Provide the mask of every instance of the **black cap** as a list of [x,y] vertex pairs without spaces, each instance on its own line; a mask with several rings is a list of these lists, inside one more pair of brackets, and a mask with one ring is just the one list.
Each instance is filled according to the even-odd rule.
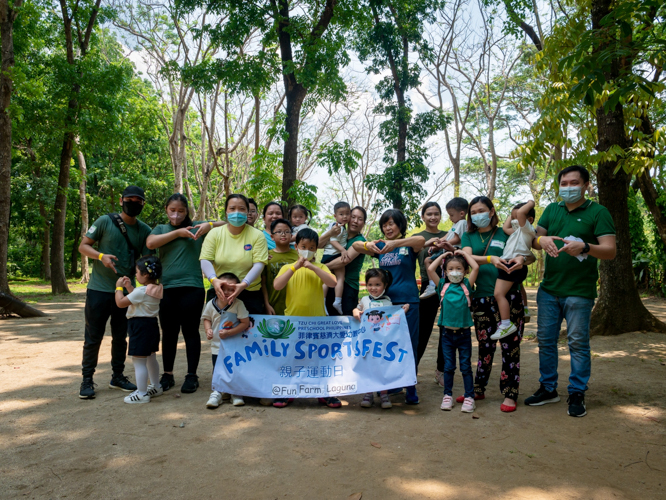
[[137,186],[130,186],[126,187],[122,194],[122,198],[129,197],[139,197],[143,200],[145,201],[145,197],[144,190],[141,188]]

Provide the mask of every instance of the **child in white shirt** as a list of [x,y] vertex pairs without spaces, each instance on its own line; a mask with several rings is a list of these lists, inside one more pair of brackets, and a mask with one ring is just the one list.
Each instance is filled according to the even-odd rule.
[[[509,262],[519,256],[526,257],[532,255],[531,248],[536,232],[532,224],[535,217],[535,201],[530,201],[514,206],[510,216],[505,222],[503,228],[504,232],[510,235],[505,245],[503,254],[501,258],[507,267],[511,268],[514,264],[509,265]],[[491,340],[498,340],[516,332],[517,328],[510,320],[510,304],[505,295],[517,284],[521,285],[527,276],[528,268],[524,264],[521,269],[509,273],[499,268],[494,294],[501,317],[501,321],[496,332],[491,336]]]
[[[330,224],[326,229],[327,232],[336,225],[341,226],[341,231],[339,235],[331,237],[328,244],[325,245],[321,263],[326,264],[341,256],[347,256],[347,251],[346,247],[347,241],[347,231],[346,227],[351,217],[351,207],[347,202],[339,201],[334,206],[334,215],[336,222]],[[335,289],[335,299],[332,307],[341,315],[343,314],[342,307],[342,298],[344,286],[345,270],[344,266],[333,271],[336,277],[337,281]],[[328,289],[325,285],[324,292],[325,297],[328,293]]]
[[[211,348],[213,367],[215,367],[220,347],[220,340],[234,336],[248,329],[250,325],[249,313],[241,300],[237,298],[230,305],[226,297],[232,294],[236,288],[233,286],[241,282],[234,273],[224,273],[217,278],[222,284],[223,297],[216,296],[206,304],[201,317],[203,321],[207,339],[211,341]],[[223,395],[219,391],[213,390],[206,405],[208,408],[215,409],[222,403]],[[245,404],[243,397],[239,395],[231,395],[233,406],[241,406]]]
[[291,240],[292,244],[296,241],[296,236],[301,229],[309,229],[310,227],[308,223],[312,217],[311,211],[303,205],[297,204],[291,207],[288,212],[288,219],[292,227],[292,235]]

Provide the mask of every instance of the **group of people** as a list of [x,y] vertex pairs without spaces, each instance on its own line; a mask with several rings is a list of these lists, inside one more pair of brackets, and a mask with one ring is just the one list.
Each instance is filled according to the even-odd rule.
[[[520,346],[524,328],[527,303],[522,282],[534,257],[532,249],[545,251],[545,273],[537,295],[540,387],[524,404],[534,406],[558,402],[557,344],[562,320],[566,319],[571,365],[568,390],[568,415],[580,417],[586,415],[585,396],[590,373],[589,323],[597,289],[599,259],[612,259],[615,254],[615,230],[608,210],[587,198],[590,182],[588,170],[580,166],[570,166],[558,173],[560,202],[549,204],[535,225],[534,201],[517,204],[502,226],[491,199],[480,195],[469,201],[456,197],[445,206],[453,228],[447,232],[439,229],[443,213],[438,203],[428,202],[420,210],[425,229],[408,237],[406,216],[399,210],[387,209],[378,220],[382,239],[368,242],[363,235],[367,217],[365,208],[338,201],[334,207],[334,220],[321,236],[309,226],[310,209],[296,204],[287,210],[280,202],[271,202],[262,208],[263,230],[254,227],[261,223],[257,203],[241,194],[230,194],[225,201],[225,221],[192,221],[186,197],[175,193],[164,204],[168,222],[151,229],[137,218],[146,200],[142,189],[133,185],[124,190],[120,202],[122,213],[101,216],[90,228],[78,249],[93,260],[93,272],[88,286],[85,309],[86,321],[80,399],[95,398],[94,374],[107,320],[111,320],[113,374],[108,387],[128,392],[126,403],[146,403],[175,386],[174,365],[180,331],[186,343],[187,369],[180,392],[191,393],[199,389],[198,368],[201,351],[200,323],[202,319],[215,366],[221,342],[250,328],[253,313],[298,316],[346,315],[358,317],[367,308],[400,304],[404,309],[416,367],[421,360],[436,322],[440,329],[435,379],[444,389],[441,410],[451,410],[458,401],[463,412],[472,412],[485,395],[498,342],[501,350],[500,391],[504,397],[500,411],[516,411],[520,379]],[[405,392],[405,404],[420,404],[416,386],[381,392],[381,408],[391,408],[390,393]],[[368,295],[359,300],[360,274],[366,255],[378,260],[364,275]],[[453,387],[457,356],[463,378],[465,392],[454,400]],[[124,374],[126,352],[134,359],[136,386]],[[475,378],[472,369],[472,326],[479,345]],[[213,390],[207,404],[210,409],[221,405],[225,395]],[[318,400],[332,409],[342,406],[338,398],[330,397]],[[279,408],[289,405],[290,399],[261,401]],[[364,394],[361,407],[373,406],[374,394]],[[244,405],[243,394],[228,395],[234,405]],[[161,339],[163,374],[156,357]],[[317,249],[323,249],[322,262],[316,262]],[[421,289],[416,280],[417,264],[421,274]],[[212,284],[206,292],[202,275]]]

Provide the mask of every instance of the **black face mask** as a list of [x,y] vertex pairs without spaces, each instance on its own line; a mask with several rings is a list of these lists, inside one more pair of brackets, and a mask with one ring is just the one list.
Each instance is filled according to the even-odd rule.
[[125,214],[130,217],[134,217],[138,216],[141,212],[143,208],[142,202],[132,201],[123,201],[122,207]]

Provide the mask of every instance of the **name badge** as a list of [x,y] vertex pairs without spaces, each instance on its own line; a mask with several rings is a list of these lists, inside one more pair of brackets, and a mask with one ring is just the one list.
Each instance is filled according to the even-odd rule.
[[243,246],[245,251],[249,251],[252,250],[252,246],[251,244],[247,244]]
[[497,240],[493,240],[490,244],[490,247],[497,247],[501,249],[504,249],[505,245],[505,242]]
[[404,256],[408,255],[408,248],[406,247],[400,247],[399,250],[398,254],[400,255],[404,255]]

